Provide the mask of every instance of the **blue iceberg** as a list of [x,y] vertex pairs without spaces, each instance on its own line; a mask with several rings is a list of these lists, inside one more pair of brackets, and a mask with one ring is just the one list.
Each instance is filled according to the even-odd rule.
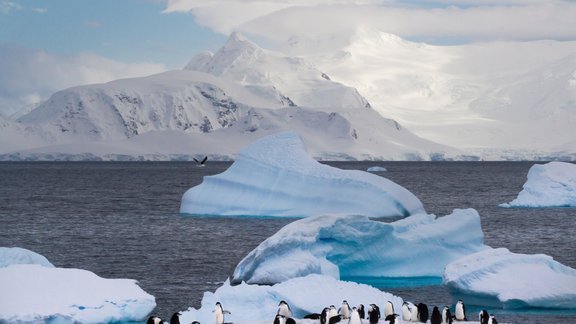
[[442,276],[444,268],[447,264],[463,256],[489,248],[483,244],[483,234],[478,213],[473,209],[456,209],[452,214],[442,217],[425,214],[418,214],[390,223],[372,220],[366,216],[352,215],[330,215],[318,216],[301,219],[287,225],[263,242],[246,256],[237,266],[232,277],[232,283],[273,284],[312,274],[321,274],[338,279],[365,278]]
[[425,211],[421,201],[405,188],[385,178],[359,170],[343,170],[319,163],[307,154],[300,136],[292,132],[283,132],[262,138],[242,150],[228,170],[218,175],[205,177],[202,183],[186,191],[182,198],[180,212],[185,214],[204,215],[298,217],[303,217],[330,214],[357,214],[371,217],[408,216]]

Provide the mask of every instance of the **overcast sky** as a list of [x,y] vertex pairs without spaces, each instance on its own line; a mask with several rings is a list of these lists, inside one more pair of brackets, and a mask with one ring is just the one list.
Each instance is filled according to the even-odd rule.
[[109,81],[117,78],[148,75],[170,69],[181,68],[195,54],[204,50],[215,50],[224,43],[229,33],[236,30],[266,39],[283,41],[293,36],[313,36],[353,30],[359,27],[376,29],[395,34],[408,39],[440,44],[503,40],[529,41],[543,39],[576,40],[576,1],[544,0],[442,0],[435,1],[349,0],[83,0],[0,0],[0,114],[6,115],[17,110],[22,105],[34,104],[58,90],[75,85]]

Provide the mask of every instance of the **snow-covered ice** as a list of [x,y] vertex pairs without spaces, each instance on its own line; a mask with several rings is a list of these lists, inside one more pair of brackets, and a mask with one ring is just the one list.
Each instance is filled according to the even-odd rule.
[[442,276],[445,265],[461,257],[487,248],[483,243],[483,234],[478,213],[473,209],[456,209],[452,214],[442,217],[424,214],[415,215],[390,223],[375,221],[365,216],[351,215],[328,215],[304,218],[287,225],[263,242],[246,256],[236,267],[232,280],[235,284],[244,281],[249,283],[272,284],[311,274],[323,274],[334,278],[373,277],[397,277]]
[[17,247],[0,247],[0,268],[6,267],[10,265],[17,264],[35,264],[47,267],[53,268],[55,266],[47,260],[45,257],[37,253],[23,248]]
[[486,249],[480,252],[463,257],[447,265],[443,277],[444,283],[454,296],[464,296],[468,304],[487,305],[506,308],[522,308],[526,307],[549,308],[576,308],[576,270],[561,264],[549,256],[540,254],[530,255],[513,253],[503,247],[496,249]]
[[576,164],[565,162],[550,162],[546,164],[536,164],[531,167],[527,176],[527,180],[523,186],[523,190],[519,193],[516,199],[509,203],[501,204],[502,207],[576,207]]
[[[189,323],[195,320],[201,323],[214,323],[213,309],[216,302],[221,302],[224,309],[230,311],[231,315],[226,315],[226,322],[241,323],[254,323],[262,321],[272,323],[276,314],[279,301],[284,300],[289,304],[295,318],[303,318],[306,314],[315,313],[320,313],[324,307],[334,305],[338,308],[343,300],[347,300],[351,307],[362,304],[366,307],[372,303],[383,306],[387,301],[391,301],[397,310],[401,308],[403,302],[401,298],[367,285],[337,280],[328,276],[316,275],[311,275],[304,277],[291,279],[281,283],[271,286],[250,285],[245,283],[233,286],[226,282],[214,292],[205,292],[199,309],[191,308],[182,312],[181,323]],[[314,323],[318,321],[310,321]]]
[[386,172],[387,170],[386,168],[378,166],[372,166],[374,167],[370,167],[366,170],[369,172]]
[[218,175],[204,177],[203,183],[190,189],[183,194],[180,213],[201,215],[256,216],[301,217],[328,214],[358,214],[372,217],[407,216],[424,212],[424,207],[418,198],[405,188],[385,178],[358,170],[343,170],[319,163],[307,154],[304,144],[300,136],[293,132],[281,132],[260,139],[242,150],[228,170]]
[[[46,322],[69,323],[102,323],[136,321],[143,320],[156,307],[155,298],[141,289],[135,280],[127,279],[104,279],[87,270],[53,267],[44,257],[38,258],[36,253],[23,249],[19,251],[2,249],[0,253],[0,262],[3,266],[0,270],[0,290],[3,292],[0,297],[0,322],[16,323],[33,323]],[[32,256],[35,264],[23,264],[27,256]]]

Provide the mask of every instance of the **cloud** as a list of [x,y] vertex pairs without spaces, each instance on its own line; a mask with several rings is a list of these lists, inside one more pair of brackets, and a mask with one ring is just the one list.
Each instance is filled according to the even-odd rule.
[[0,101],[0,115],[8,116],[48,98],[52,93],[69,87],[86,84],[106,82],[121,78],[144,76],[165,71],[166,67],[162,64],[146,63],[126,63],[87,53],[68,56],[54,54],[14,45],[0,44]]
[[480,40],[484,41],[497,40],[576,39],[576,2],[555,0],[460,0],[412,1],[344,0],[334,1],[324,0],[296,1],[262,0],[169,0],[165,12],[191,12],[198,23],[224,34],[237,30],[273,39],[286,39],[291,36],[350,31],[360,27],[377,29],[404,37],[427,39],[442,42],[442,39],[457,39],[471,41]]
[[0,13],[3,14],[9,14],[13,11],[18,10],[23,10],[24,8],[19,4],[14,2],[8,1],[0,1]]

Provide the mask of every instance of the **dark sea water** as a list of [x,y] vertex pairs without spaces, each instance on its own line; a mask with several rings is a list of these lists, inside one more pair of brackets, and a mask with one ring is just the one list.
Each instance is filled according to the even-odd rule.
[[[157,307],[154,312],[166,318],[175,311],[199,306],[204,291],[213,291],[232,274],[237,263],[258,244],[295,219],[267,219],[203,217],[186,217],[178,214],[182,194],[189,188],[201,183],[203,176],[221,173],[228,168],[230,162],[213,162],[201,169],[188,162],[0,162],[0,246],[26,248],[42,254],[58,267],[87,269],[105,278],[136,278],[144,290],[156,297]],[[424,204],[426,210],[439,216],[451,213],[454,208],[475,208],[480,213],[486,244],[495,247],[505,247],[513,252],[530,254],[543,253],[568,266],[576,268],[576,208],[522,209],[507,209],[496,206],[514,199],[522,187],[532,162],[335,162],[329,164],[340,168],[365,170],[372,166],[385,166],[388,171],[380,174],[411,190]],[[576,312],[538,311],[508,311],[491,309],[503,323],[576,323]],[[430,305],[446,305],[452,302],[450,294],[440,285],[388,288],[384,289],[410,301],[423,301]]]

